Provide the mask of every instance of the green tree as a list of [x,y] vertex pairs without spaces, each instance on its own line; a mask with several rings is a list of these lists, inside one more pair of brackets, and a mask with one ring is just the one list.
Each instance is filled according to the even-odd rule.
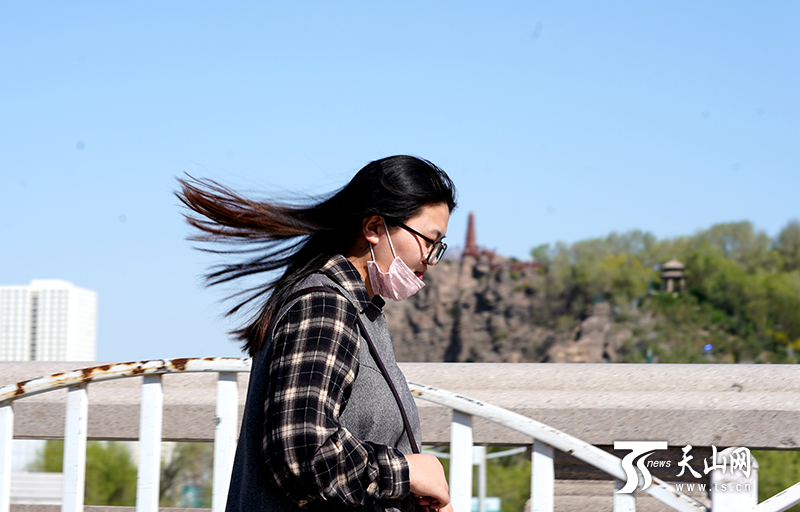
[[212,491],[213,443],[177,443],[169,461],[163,464],[161,470],[160,505],[164,507],[196,507],[207,508],[211,506]]
[[735,262],[748,272],[754,272],[758,269],[773,270],[779,266],[779,257],[771,250],[773,244],[769,237],[763,232],[756,232],[750,222],[740,222],[714,225],[708,230],[700,233],[693,238],[697,245],[708,243],[720,249],[724,257]]
[[[548,263],[534,284],[544,300],[537,306],[537,316],[542,324],[556,329],[560,325],[574,325],[589,312],[589,306],[599,300],[608,300],[618,306],[625,306],[635,299],[651,303],[644,306],[659,313],[657,340],[637,338],[624,359],[636,362],[650,352],[660,361],[687,362],[755,361],[760,362],[800,362],[800,267],[800,221],[791,221],[774,241],[747,222],[719,224],[692,236],[661,240],[646,232],[634,231],[566,244],[539,246],[531,252],[538,261]],[[648,290],[656,290],[659,266],[674,256],[684,263],[689,292],[681,294],[684,298],[694,297],[694,301],[649,301]],[[618,320],[622,321],[629,312],[618,307]],[[703,348],[713,345],[713,352]]]
[[792,220],[782,229],[778,236],[776,243],[776,249],[782,260],[782,270],[786,272],[791,272],[796,270],[800,270],[800,221],[796,220]]
[[[789,273],[772,274],[764,276],[763,281],[764,286],[766,315],[768,320],[768,326],[774,332],[783,332],[788,344],[800,343],[800,269]],[[800,347],[795,347],[796,351]]]
[[657,279],[657,274],[652,268],[648,268],[636,254],[620,253],[607,255],[600,263],[597,269],[597,278],[605,295],[612,298],[613,302],[620,304],[629,302],[644,295],[650,283]]
[[531,254],[532,258],[536,261],[540,263],[545,266],[549,265],[551,261],[551,250],[549,244],[542,244],[532,249]]
[[63,458],[63,441],[53,440],[48,440],[37,452],[36,458],[30,465],[28,469],[35,472],[62,472]]
[[28,468],[31,471],[37,471],[43,473],[61,473],[61,468],[63,464],[64,456],[64,441],[45,441],[44,446],[36,452],[36,457]]
[[87,445],[87,458],[85,500],[86,505],[101,505],[134,506],[136,501],[136,488],[137,470],[129,450],[124,444],[113,442],[92,442]]
[[[501,511],[522,511],[526,502],[530,497],[531,461],[524,453],[510,456],[487,460],[487,496],[496,496],[501,498]],[[489,447],[487,453],[497,452],[509,449],[509,447]],[[474,495],[477,496],[477,473],[473,477],[474,487]]]
[[[85,505],[131,506],[135,505],[137,469],[134,463],[129,449],[124,444],[115,442],[91,441],[87,443],[85,487]],[[51,472],[61,472],[63,457],[63,441],[50,440],[46,442],[29,469],[34,471]]]

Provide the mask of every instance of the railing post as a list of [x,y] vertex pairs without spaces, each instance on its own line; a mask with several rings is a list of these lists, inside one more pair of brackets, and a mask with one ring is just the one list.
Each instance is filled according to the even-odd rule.
[[[716,469],[710,472],[709,493],[711,500],[711,510],[715,512],[740,512],[751,511],[758,503],[758,463],[752,455],[745,453],[750,459],[750,477],[746,476],[740,469],[733,471],[728,463],[724,469]],[[716,454],[715,459],[731,462],[734,450],[738,447],[730,447]]]
[[552,447],[540,441],[534,440],[532,448],[531,485],[531,512],[553,512],[554,508],[554,464],[553,459],[554,451]]
[[145,375],[142,390],[139,436],[139,443],[140,457],[137,478],[137,491],[136,508],[137,512],[158,512],[159,506],[159,495],[163,409],[163,392],[161,375],[156,374],[152,375]]
[[217,387],[216,417],[213,472],[212,505],[213,512],[224,512],[226,504],[229,484],[235,454],[238,413],[238,390],[236,372],[219,372]]
[[454,410],[451,426],[450,463],[450,480],[449,484],[451,501],[454,512],[469,512],[471,508],[472,486],[472,451],[473,445],[472,416]]
[[478,483],[477,487],[478,493],[478,512],[486,512],[487,473],[487,448],[484,446],[475,446],[473,449],[473,461],[478,467]]
[[613,512],[635,512],[635,498],[633,493],[618,493],[617,491],[622,490],[627,483],[616,479],[615,479],[614,483],[613,504]]
[[12,452],[13,438],[14,416],[13,406],[10,402],[0,405],[0,512],[9,512],[10,508],[10,483]]
[[75,512],[82,511],[84,504],[87,434],[88,416],[88,397],[85,383],[68,388],[65,428],[63,463],[63,477],[62,512]]

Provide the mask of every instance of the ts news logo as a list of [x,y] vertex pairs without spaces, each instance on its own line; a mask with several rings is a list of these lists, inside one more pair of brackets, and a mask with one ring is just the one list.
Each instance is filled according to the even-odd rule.
[[[646,460],[654,451],[667,449],[669,444],[665,441],[618,441],[614,443],[614,450],[632,450],[620,461],[627,477],[627,483],[616,493],[631,493],[636,489],[639,479],[633,464],[635,460],[643,480],[641,489],[645,491],[652,483],[652,477],[647,467],[671,467],[671,461],[657,460]],[[739,470],[749,479],[751,472],[751,458],[750,449],[743,447],[730,448],[718,454],[716,447],[712,445],[711,465],[706,459],[703,460],[704,474],[717,470],[725,474],[728,468],[732,472]],[[701,474],[693,469],[690,462],[694,457],[688,454],[692,448],[691,444],[682,448],[683,458],[676,465],[681,468],[677,476],[681,477],[687,469],[694,478],[701,478]],[[724,483],[721,490],[726,490]],[[738,487],[733,487],[738,491]]]
[[614,443],[614,449],[619,450],[628,449],[632,451],[622,459],[622,466],[627,476],[627,481],[624,487],[616,492],[619,493],[631,493],[635,490],[638,483],[638,477],[633,465],[633,461],[638,457],[637,466],[641,472],[643,479],[642,490],[647,489],[652,483],[652,477],[645,464],[647,457],[651,455],[653,451],[667,449],[669,444],[665,441],[640,442],[634,441],[619,441]]

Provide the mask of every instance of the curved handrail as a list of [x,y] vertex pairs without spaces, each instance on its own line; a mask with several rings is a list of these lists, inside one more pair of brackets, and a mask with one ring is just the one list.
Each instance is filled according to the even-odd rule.
[[[582,460],[598,468],[619,480],[623,481],[627,478],[619,458],[577,438],[517,413],[451,392],[408,381],[412,394],[422,399],[445,406],[463,413],[482,418],[515,430]],[[653,484],[644,491],[660,501],[678,510],[690,512],[708,512],[708,508],[701,503],[678,491],[668,484],[653,476]]]
[[85,383],[103,381],[135,376],[174,373],[223,372],[250,372],[251,358],[221,358],[181,358],[119,363],[86,368],[39,377],[0,388],[0,403],[10,402],[14,400],[48,391]]

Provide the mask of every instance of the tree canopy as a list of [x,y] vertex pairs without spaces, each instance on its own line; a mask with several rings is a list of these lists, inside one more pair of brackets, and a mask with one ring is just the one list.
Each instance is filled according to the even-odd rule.
[[[543,266],[544,290],[556,318],[561,315],[583,316],[592,302],[608,300],[620,310],[639,304],[660,314],[665,326],[672,329],[671,340],[662,336],[658,343],[644,343],[648,349],[661,351],[661,361],[686,362],[705,360],[720,362],[723,355],[733,361],[795,362],[800,351],[800,222],[793,220],[786,225],[774,239],[745,222],[720,224],[690,236],[659,240],[650,233],[636,231],[568,244],[540,245],[532,250],[532,257]],[[674,257],[683,262],[688,290],[673,299],[658,296],[661,264]],[[669,345],[685,343],[692,330],[714,331],[715,343],[695,341],[695,349],[667,355]],[[707,346],[714,346],[716,357],[703,359],[702,352],[708,352]]]

